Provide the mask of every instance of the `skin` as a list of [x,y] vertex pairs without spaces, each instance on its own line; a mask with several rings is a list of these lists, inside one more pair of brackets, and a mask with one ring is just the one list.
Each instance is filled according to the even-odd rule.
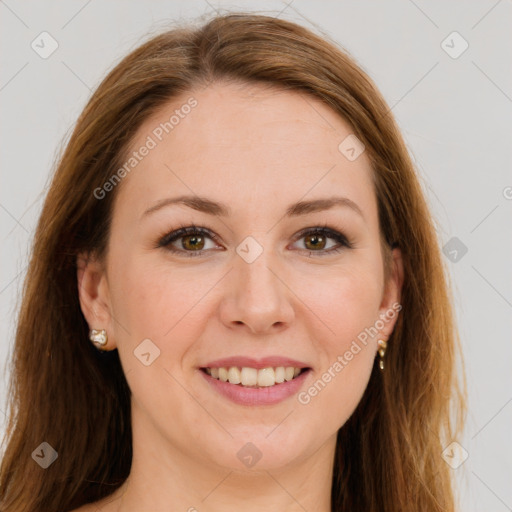
[[[336,433],[357,407],[366,387],[376,358],[377,339],[389,339],[398,314],[385,325],[308,404],[301,404],[294,395],[275,405],[250,407],[234,404],[211,389],[197,368],[214,359],[235,355],[255,357],[282,355],[304,361],[313,369],[300,391],[306,390],[351,347],[356,337],[399,302],[404,273],[399,249],[394,249],[391,276],[386,283],[379,237],[377,202],[371,179],[371,168],[366,153],[351,162],[338,150],[339,143],[352,132],[350,125],[320,101],[296,92],[285,92],[257,84],[216,83],[174,99],[141,127],[131,147],[138,149],[155,128],[193,95],[198,104],[118,185],[106,261],[94,261],[94,255],[80,255],[78,276],[81,307],[90,327],[107,329],[109,350],[117,347],[132,395],[133,461],[131,473],[125,484],[110,497],[80,509],[109,511],[230,510],[261,511],[329,511]],[[161,199],[192,193],[228,204],[233,214],[222,219],[181,205],[168,206],[143,217],[145,211]],[[195,248],[186,237],[173,242],[180,255],[154,246],[165,233],[193,224],[211,229],[221,242],[203,237],[203,256],[186,257]],[[292,218],[283,217],[290,204],[334,195],[348,197],[360,207],[362,216],[345,206]],[[354,247],[328,254],[339,243],[328,237],[317,249],[309,236],[297,238],[299,231],[324,224],[344,234]],[[250,235],[264,248],[260,256],[250,264],[238,255],[235,248]],[[132,352],[147,337],[160,349],[160,356],[147,367]],[[236,455],[247,442],[253,443],[263,455],[253,467],[247,468]]]

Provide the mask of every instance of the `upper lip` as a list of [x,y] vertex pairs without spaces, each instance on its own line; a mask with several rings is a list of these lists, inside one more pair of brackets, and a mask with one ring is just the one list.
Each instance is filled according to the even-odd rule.
[[259,359],[255,359],[250,357],[240,356],[231,356],[233,357],[221,358],[206,364],[201,368],[240,367],[247,367],[259,369],[270,367],[287,367],[310,368],[308,364],[291,358],[279,356],[270,356]]

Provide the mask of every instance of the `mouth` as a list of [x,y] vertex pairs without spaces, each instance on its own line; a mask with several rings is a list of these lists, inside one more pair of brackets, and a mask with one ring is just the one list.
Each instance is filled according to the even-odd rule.
[[306,373],[312,370],[310,367],[300,367],[284,366],[259,368],[247,367],[227,366],[225,367],[201,367],[200,370],[212,378],[222,382],[243,388],[253,388],[253,389],[278,387],[296,379]]

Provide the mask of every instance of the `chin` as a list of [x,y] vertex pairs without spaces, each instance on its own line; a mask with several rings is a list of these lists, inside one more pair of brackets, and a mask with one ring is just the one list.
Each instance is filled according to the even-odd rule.
[[232,471],[245,472],[271,471],[280,469],[294,463],[301,454],[301,443],[304,443],[304,439],[297,430],[297,436],[291,435],[289,431],[277,432],[277,428],[273,433],[271,428],[263,428],[245,429],[243,434],[236,434],[230,430],[233,436],[228,443],[216,450],[215,462]]

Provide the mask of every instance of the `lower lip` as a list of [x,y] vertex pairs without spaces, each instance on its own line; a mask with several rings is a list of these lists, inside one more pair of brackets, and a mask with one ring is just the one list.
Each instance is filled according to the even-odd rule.
[[250,406],[259,405],[270,405],[278,403],[298,392],[298,391],[310,373],[311,369],[308,369],[292,380],[266,387],[254,388],[244,387],[240,385],[231,384],[212,377],[202,370],[199,371],[211,386],[217,391],[224,396],[237,404]]

